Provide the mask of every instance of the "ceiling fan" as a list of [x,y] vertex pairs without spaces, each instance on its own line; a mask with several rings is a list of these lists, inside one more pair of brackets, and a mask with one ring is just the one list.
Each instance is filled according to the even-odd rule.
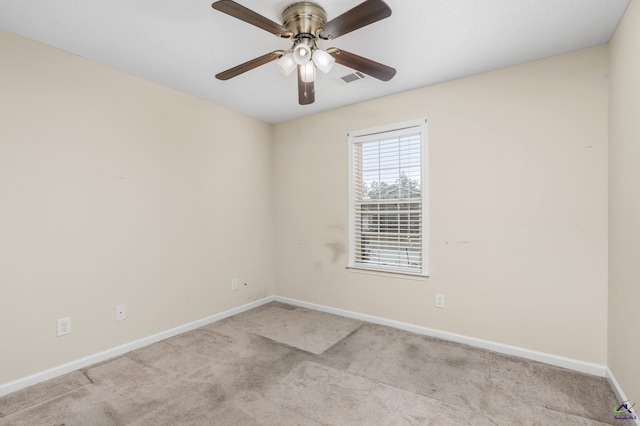
[[282,25],[271,20],[231,0],[219,0],[211,5],[214,9],[258,27],[279,37],[291,39],[294,44],[287,50],[276,50],[219,73],[215,77],[221,80],[227,80],[260,66],[275,60],[278,68],[286,77],[296,69],[298,77],[298,96],[300,105],[312,104],[315,99],[314,83],[316,67],[325,73],[329,71],[335,62],[383,81],[389,81],[396,73],[396,69],[334,47],[323,50],[318,47],[318,40],[330,40],[383,19],[391,15],[391,10],[383,0],[367,0],[328,22],[324,9],[316,4],[309,2],[297,2],[287,7],[282,14]]

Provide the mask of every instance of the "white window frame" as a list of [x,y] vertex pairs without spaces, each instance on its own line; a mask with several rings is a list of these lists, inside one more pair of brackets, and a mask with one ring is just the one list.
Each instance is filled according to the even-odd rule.
[[[367,272],[379,274],[421,279],[429,276],[428,267],[428,194],[428,156],[427,119],[419,119],[351,132],[348,133],[349,189],[349,263],[347,268],[356,272]],[[356,172],[354,168],[354,145],[369,141],[378,140],[386,134],[390,135],[397,134],[407,134],[410,133],[420,133],[420,139],[421,212],[421,266],[420,270],[398,267],[392,267],[356,262],[356,196],[355,192],[356,182]]]

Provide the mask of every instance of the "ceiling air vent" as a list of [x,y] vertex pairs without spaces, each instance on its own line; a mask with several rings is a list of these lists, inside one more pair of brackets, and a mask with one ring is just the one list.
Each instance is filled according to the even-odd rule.
[[351,84],[365,78],[365,75],[358,71],[356,71],[356,72],[348,74],[338,78],[333,79],[343,85]]

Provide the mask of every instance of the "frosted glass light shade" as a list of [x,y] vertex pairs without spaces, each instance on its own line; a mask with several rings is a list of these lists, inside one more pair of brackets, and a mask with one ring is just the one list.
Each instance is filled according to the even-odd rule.
[[304,65],[300,65],[301,71],[300,76],[301,74],[301,80],[306,83],[314,82],[315,78],[315,67],[313,62],[309,61]]
[[331,55],[325,51],[318,49],[313,52],[312,59],[318,69],[324,73],[328,73],[332,68],[335,62],[335,58]]
[[312,51],[311,47],[307,43],[300,41],[296,46],[293,51],[293,58],[295,62],[299,65],[304,65],[310,61],[312,56]]
[[296,63],[291,52],[277,59],[276,64],[277,68],[281,71],[284,76],[289,76],[296,68]]

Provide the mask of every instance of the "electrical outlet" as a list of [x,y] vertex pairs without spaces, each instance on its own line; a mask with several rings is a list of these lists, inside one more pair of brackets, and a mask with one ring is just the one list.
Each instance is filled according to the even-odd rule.
[[60,319],[57,320],[57,336],[61,336],[66,335],[71,333],[71,319],[69,316],[68,318],[64,318]]
[[115,308],[115,321],[120,321],[126,319],[126,305],[117,305]]
[[445,296],[442,294],[436,294],[435,305],[436,307],[440,308],[444,308],[445,306]]
[[232,280],[232,290],[237,290],[238,288],[238,280],[239,279],[235,278],[233,279]]

